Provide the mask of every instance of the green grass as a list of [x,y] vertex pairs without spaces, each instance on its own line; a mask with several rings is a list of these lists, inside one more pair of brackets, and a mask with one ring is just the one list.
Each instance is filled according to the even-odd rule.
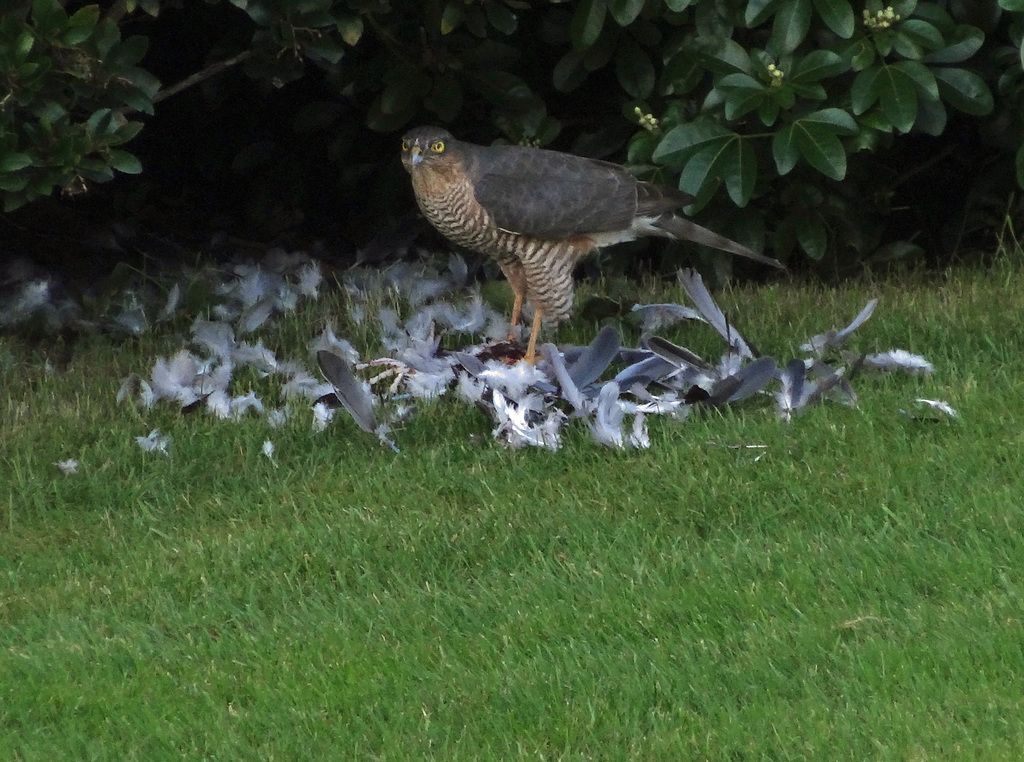
[[[300,414],[279,432],[254,419],[239,424],[114,404],[119,379],[180,348],[188,320],[159,337],[114,346],[99,340],[77,350],[66,372],[44,373],[41,351],[9,338],[0,344],[0,759],[709,759],[1018,759],[1024,744],[1024,433],[1024,289],[1019,268],[1004,263],[990,270],[855,283],[836,290],[797,284],[725,291],[718,300],[759,349],[784,361],[813,333],[848,322],[871,296],[882,302],[852,342],[862,352],[901,347],[924,355],[937,366],[933,378],[859,376],[859,407],[818,406],[786,426],[765,400],[684,421],[651,420],[652,449],[638,453],[603,450],[581,429],[570,429],[562,451],[508,450],[493,441],[484,415],[447,399],[424,407],[396,433],[398,456],[339,416],[325,434],[314,435]],[[332,306],[329,300],[262,336],[282,356],[299,357]],[[933,424],[900,414],[917,396],[944,398],[960,411],[960,420]],[[157,426],[174,437],[171,458],[141,452],[131,439]],[[721,343],[705,328],[688,326],[667,336],[714,357]],[[558,333],[560,339],[587,339],[596,328],[579,320]],[[65,477],[51,464],[69,456],[81,461],[80,473]],[[267,437],[276,442],[276,467],[259,453]]]

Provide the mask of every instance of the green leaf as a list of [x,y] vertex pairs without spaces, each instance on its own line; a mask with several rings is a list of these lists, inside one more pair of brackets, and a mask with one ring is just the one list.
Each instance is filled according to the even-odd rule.
[[895,65],[883,66],[876,80],[876,87],[882,110],[899,132],[908,133],[917,117],[918,97],[915,81]]
[[87,5],[75,12],[68,20],[66,29],[61,38],[65,44],[74,46],[83,42],[91,36],[99,20],[100,10],[98,5]]
[[19,63],[24,62],[27,58],[34,45],[35,39],[34,35],[28,29],[24,29],[19,35],[15,42],[13,50],[15,63]]
[[95,46],[96,51],[101,58],[106,58],[111,50],[120,40],[120,30],[116,23],[110,18],[103,18],[98,24],[91,40],[91,44]]
[[881,69],[881,65],[875,65],[862,71],[855,77],[850,90],[851,104],[853,113],[858,115],[867,111],[878,100],[877,79]]
[[768,87],[747,74],[741,73],[733,73],[721,79],[715,87],[725,95],[726,117],[732,121],[758,108],[766,97]]
[[876,52],[874,47],[867,38],[862,38],[851,45],[846,54],[850,60],[851,69],[856,72],[865,70],[874,64],[876,56]]
[[366,124],[372,131],[384,133],[393,132],[404,126],[416,114],[416,108],[413,104],[405,111],[391,114],[385,113],[380,107],[380,97],[378,97],[371,106],[366,117]]
[[774,134],[772,145],[773,157],[775,161],[777,170],[780,176],[788,174],[796,165],[800,156],[793,125],[788,125]]
[[769,97],[762,102],[758,110],[758,117],[764,125],[770,127],[776,122],[780,109],[780,104],[777,98]]
[[690,42],[691,47],[705,67],[715,73],[722,74],[727,74],[735,72],[744,72],[751,75],[755,74],[755,68],[746,49],[737,42],[728,38],[698,38]]
[[18,174],[0,175],[0,190],[8,192],[15,192],[23,190],[28,184],[29,178],[27,174],[23,173]]
[[922,48],[932,51],[942,49],[945,45],[945,41],[940,31],[932,24],[926,21],[912,18],[899,23],[899,35],[911,38]]
[[459,27],[464,18],[464,14],[463,5],[455,0],[447,4],[443,11],[441,16],[440,29],[442,35],[447,35]]
[[709,144],[734,135],[729,130],[717,123],[709,120],[701,120],[677,126],[665,134],[655,150],[652,157],[654,161],[663,164],[676,164],[684,162],[694,153]]
[[619,25],[624,27],[629,25],[637,18],[644,8],[646,0],[610,0],[609,5],[609,11],[615,20]]
[[582,0],[575,8],[570,24],[570,37],[575,50],[585,50],[595,43],[602,30],[607,9],[606,0]]
[[128,121],[116,130],[111,139],[111,144],[114,145],[124,143],[129,141],[135,137],[142,130],[144,125],[141,121]]
[[457,77],[449,71],[435,78],[430,94],[423,101],[423,106],[436,114],[442,122],[451,122],[460,113],[463,102],[463,89],[461,83]]
[[755,153],[750,140],[738,138],[730,142],[721,162],[720,171],[724,179],[727,191],[734,204],[741,208],[746,206],[750,199],[754,189],[757,175],[757,167]]
[[794,51],[806,37],[809,30],[812,12],[811,0],[783,0],[776,14],[771,39],[771,43],[778,55],[783,55]]
[[657,143],[657,138],[653,133],[643,130],[635,135],[630,140],[627,147],[627,162],[632,165],[648,164],[651,160],[655,148]]
[[778,4],[781,0],[749,0],[744,13],[744,23],[749,28],[753,28],[760,25],[776,11]]
[[807,114],[798,121],[807,124],[815,123],[829,126],[836,134],[853,135],[859,131],[856,121],[848,112],[838,108],[827,108]]
[[1019,187],[1024,188],[1024,144],[1022,144],[1017,151],[1015,159],[1016,178]]
[[716,85],[719,89],[726,90],[751,90],[759,92],[763,91],[766,87],[763,83],[746,73],[737,72],[724,76]]
[[89,133],[93,136],[102,136],[109,130],[113,132],[110,128],[114,118],[114,112],[109,108],[101,108],[92,113],[86,123],[88,125]]
[[666,6],[673,12],[682,12],[692,4],[695,0],[664,0]]
[[704,146],[686,162],[680,177],[680,188],[696,197],[704,196],[706,198],[715,186],[719,176],[718,164],[724,160],[729,144],[734,141],[727,137]]
[[588,73],[583,64],[584,53],[576,50],[569,50],[555,65],[552,75],[552,82],[556,90],[560,92],[570,92],[579,86],[586,78]]
[[[879,7],[886,5],[891,6],[895,12],[902,19],[909,19],[914,13],[918,4],[919,0],[886,0],[885,4],[878,2]],[[868,5],[871,6],[876,0],[869,0]]]
[[849,0],[814,0],[814,7],[826,25],[838,36],[843,39],[849,39],[855,32],[855,16]]
[[107,55],[107,63],[113,69],[123,68],[136,65],[144,56],[148,49],[150,39],[140,35],[128,38],[113,47]]
[[835,76],[846,71],[850,64],[835,52],[828,50],[815,50],[797,61],[791,72],[790,80],[802,83],[811,82],[817,82],[823,79]]
[[960,68],[937,68],[934,72],[938,85],[939,91],[943,100],[962,112],[975,116],[983,116],[991,113],[994,107],[993,97],[984,81],[977,74]]
[[384,114],[391,115],[398,114],[407,110],[412,107],[414,100],[418,99],[419,83],[416,78],[409,76],[400,78],[388,85],[381,94],[380,101],[380,109]]
[[655,81],[655,70],[649,56],[637,43],[626,37],[620,46],[615,57],[615,67],[618,80],[624,91],[634,99],[645,99],[653,92]]
[[691,50],[684,48],[670,59],[663,70],[661,82],[662,93],[680,95],[688,93],[699,84],[706,72],[697,55]]
[[944,132],[948,117],[945,107],[941,100],[930,100],[926,99],[920,101],[918,115],[915,125],[915,129],[932,136],[939,136]]
[[802,120],[798,120],[793,126],[795,141],[801,155],[815,169],[834,180],[842,180],[845,176],[847,167],[846,154],[841,142],[830,125]]
[[1024,0],[999,0],[999,6],[1008,11],[1015,12],[1019,12],[1024,11]]
[[339,33],[343,41],[350,46],[355,46],[361,38],[364,30],[364,25],[361,17],[345,15],[338,18],[336,25]]
[[14,172],[32,165],[32,159],[28,154],[22,153],[11,153],[0,158],[0,172]]
[[[148,71],[138,68],[134,68],[122,73],[132,84],[148,98],[154,97],[161,87],[160,81]],[[146,113],[152,113],[151,108]]]
[[126,174],[137,174],[141,173],[143,168],[141,163],[137,157],[130,153],[119,149],[110,149],[107,154],[109,160],[110,166],[119,171]]
[[506,36],[514,33],[518,26],[518,20],[515,14],[506,6],[496,0],[485,0],[484,5],[484,9],[489,25]]
[[954,31],[948,46],[924,57],[924,62],[946,64],[962,62],[972,57],[982,46],[984,42],[984,33],[978,28],[967,25],[960,25]]
[[55,0],[32,0],[32,19],[37,31],[41,37],[47,37],[61,32],[66,28],[67,16],[61,5]]
[[796,214],[794,220],[797,240],[801,248],[814,260],[819,260],[826,254],[828,237],[825,226],[818,214],[807,212]]
[[912,80],[918,91],[919,95],[925,96],[926,100],[939,100],[939,93],[935,77],[930,68],[917,61],[901,61],[892,66],[900,72]]

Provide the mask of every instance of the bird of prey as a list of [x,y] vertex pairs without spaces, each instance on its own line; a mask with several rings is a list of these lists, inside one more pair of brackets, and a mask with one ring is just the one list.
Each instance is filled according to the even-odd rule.
[[511,326],[517,326],[523,301],[529,298],[534,308],[533,326],[525,358],[534,363],[537,338],[544,317],[557,322],[569,316],[573,297],[572,271],[579,260],[602,247],[647,236],[656,236],[689,240],[782,269],[781,263],[700,226],[683,216],[679,209],[695,200],[683,191],[640,181],[619,165],[554,151],[520,146],[481,146],[457,140],[447,131],[434,127],[419,127],[405,134],[401,144],[403,166],[409,171],[418,205],[431,224],[450,241],[495,258],[514,292]]

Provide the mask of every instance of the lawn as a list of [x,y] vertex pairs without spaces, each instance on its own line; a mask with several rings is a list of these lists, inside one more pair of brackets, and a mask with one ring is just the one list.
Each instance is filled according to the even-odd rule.
[[[492,438],[489,418],[447,396],[426,404],[394,433],[397,455],[340,413],[322,434],[298,417],[274,432],[259,418],[228,423],[162,406],[147,410],[114,400],[122,378],[185,346],[190,318],[133,340],[89,339],[56,371],[43,367],[47,346],[0,337],[0,758],[23,760],[86,759],[708,759],[1019,759],[1024,742],[1024,291],[1019,263],[1001,262],[991,268],[862,280],[834,288],[805,283],[726,289],[715,296],[749,338],[784,363],[813,333],[845,325],[871,297],[881,299],[874,315],[850,340],[857,352],[909,349],[934,363],[932,376],[860,375],[857,407],[823,403],[784,424],[768,398],[650,423],[651,449],[622,451],[599,447],[582,427],[568,429],[561,450],[509,449]],[[298,357],[344,298],[333,293],[258,335],[281,353]],[[682,325],[664,336],[710,355],[721,347],[706,326]],[[133,439],[157,428],[173,437],[169,456],[141,451]],[[912,401],[919,396],[949,401],[960,417],[938,421]],[[598,327],[580,317],[554,337],[585,342]],[[52,464],[77,458],[79,473],[64,475]],[[676,288],[644,299],[680,301]],[[273,461],[260,453],[268,437],[276,444]],[[623,334],[635,343],[639,331],[624,321]]]

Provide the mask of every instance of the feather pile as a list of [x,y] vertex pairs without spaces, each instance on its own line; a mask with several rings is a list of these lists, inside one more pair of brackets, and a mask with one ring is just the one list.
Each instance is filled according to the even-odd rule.
[[[174,404],[186,411],[204,410],[217,419],[263,418],[271,428],[301,414],[315,433],[330,427],[336,409],[344,409],[358,427],[398,452],[392,438],[394,426],[414,413],[417,402],[448,395],[474,406],[490,418],[493,438],[509,446],[560,449],[567,426],[584,426],[596,443],[619,449],[650,448],[647,421],[655,414],[683,420],[694,407],[722,407],[755,397],[773,401],[779,417],[787,422],[809,406],[828,400],[854,406],[857,399],[849,378],[860,370],[899,371],[915,375],[932,373],[932,365],[922,357],[897,349],[878,354],[854,354],[843,349],[852,333],[871,317],[877,303],[873,299],[848,326],[816,335],[800,347],[804,355],[781,363],[760,353],[725,316],[695,271],[682,270],[678,279],[693,306],[665,304],[638,305],[633,309],[642,322],[640,347],[623,347],[617,330],[606,325],[587,347],[543,345],[536,366],[521,362],[515,346],[494,342],[508,335],[508,323],[484,303],[461,258],[453,255],[445,268],[403,262],[383,270],[353,268],[338,281],[347,298],[350,324],[376,332],[387,355],[364,361],[354,346],[329,326],[309,340],[309,356],[299,361],[278,358],[275,350],[249,337],[279,314],[294,311],[303,300],[317,300],[323,285],[320,266],[306,256],[277,253],[259,265],[237,265],[227,269],[213,291],[219,299],[208,314],[191,323],[190,346],[167,358],[159,358],[149,373],[125,378],[116,397],[143,405]],[[682,320],[700,320],[712,326],[725,342],[723,354],[710,360],[654,334],[657,330]],[[173,286],[165,303],[149,310],[138,304],[136,327],[148,325],[147,311],[160,323],[179,312],[180,286]],[[141,448],[167,454],[167,441],[154,432],[137,440]],[[20,297],[25,307],[40,311],[45,290],[35,286]],[[276,378],[277,400],[259,394],[251,379]],[[440,349],[442,338],[474,338],[479,342],[455,351]],[[248,386],[241,385],[236,372],[245,367]],[[403,320],[394,306],[401,304],[409,316]],[[273,460],[272,444],[263,454]]]

